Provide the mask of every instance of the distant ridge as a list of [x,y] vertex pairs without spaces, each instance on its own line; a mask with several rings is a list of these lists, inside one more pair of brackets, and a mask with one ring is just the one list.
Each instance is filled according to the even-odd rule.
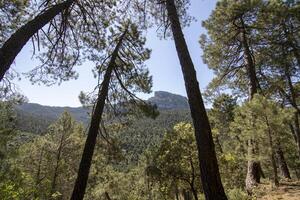
[[[30,115],[31,118],[43,119],[47,119],[49,121],[53,121],[57,119],[65,110],[71,113],[71,114],[76,120],[85,124],[89,123],[89,110],[85,108],[81,107],[70,107],[48,106],[42,105],[35,103],[26,103],[17,106],[16,109],[19,114],[23,119]],[[156,91],[152,97],[147,100],[153,104],[156,104],[159,110],[185,110],[189,108],[187,98],[183,96],[163,91]]]
[[148,101],[154,104],[156,104],[159,109],[164,110],[177,110],[188,109],[189,107],[188,100],[186,97],[168,92],[164,91],[157,91],[154,93],[154,97],[149,98]]
[[26,113],[36,117],[48,118],[50,120],[54,120],[58,118],[65,110],[71,113],[71,114],[75,119],[76,120],[85,123],[87,123],[89,118],[88,114],[89,110],[85,108],[81,107],[68,107],[48,106],[42,105],[35,103],[25,103],[21,104],[16,107],[17,112],[21,112],[26,114]]
[[[41,132],[41,130],[45,130],[45,128],[59,117],[65,110],[71,113],[75,120],[82,123],[87,125],[90,121],[89,114],[90,110],[82,107],[68,107],[48,106],[42,105],[35,103],[24,103],[16,107],[18,121],[17,119],[17,125],[20,130],[27,131],[34,129],[37,130],[34,132]],[[183,96],[163,91],[156,91],[153,97],[149,98],[147,101],[151,102],[152,104],[156,104],[159,110],[163,111],[164,110],[174,110],[176,111],[187,110],[189,107],[187,98]]]

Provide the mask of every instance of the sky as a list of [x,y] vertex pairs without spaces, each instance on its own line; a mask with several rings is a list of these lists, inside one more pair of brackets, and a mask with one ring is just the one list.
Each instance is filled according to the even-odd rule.
[[[152,91],[166,91],[186,96],[186,93],[181,69],[175,48],[174,40],[170,39],[159,39],[154,29],[147,31],[147,47],[152,49],[151,57],[146,63],[151,75],[153,76],[153,86]],[[83,65],[76,67],[79,77],[78,79],[65,82],[61,84],[48,87],[41,85],[33,85],[26,78],[22,78],[21,81],[16,82],[22,93],[28,98],[30,103],[38,103],[43,105],[58,106],[66,106],[77,107],[81,106],[78,97],[80,91],[91,91],[96,85],[96,81],[93,77],[91,70],[93,67],[93,63],[84,63]],[[217,0],[191,0],[191,6],[189,11],[190,15],[196,18],[196,21],[184,29],[184,33],[193,62],[197,72],[197,76],[202,92],[213,77],[213,74],[202,61],[202,52],[198,41],[201,34],[205,33],[205,29],[201,26],[201,21],[207,19],[211,12],[214,8]],[[15,63],[13,67],[19,72],[26,72],[38,65],[38,62],[32,58],[32,47],[30,43],[28,43],[16,58]],[[154,95],[152,94],[139,94],[139,96],[145,99]]]

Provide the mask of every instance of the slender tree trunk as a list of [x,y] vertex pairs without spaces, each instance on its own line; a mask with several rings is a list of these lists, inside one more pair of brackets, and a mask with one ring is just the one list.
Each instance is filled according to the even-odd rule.
[[108,192],[105,192],[105,196],[107,200],[112,200],[109,195]]
[[56,183],[58,175],[59,163],[60,165],[62,151],[63,143],[65,139],[65,129],[64,131],[63,129],[62,134],[59,145],[58,150],[56,157],[56,161],[54,170],[53,175],[51,186],[51,192],[50,196],[51,195],[56,192]]
[[294,169],[295,171],[296,176],[299,181],[300,179],[300,170],[296,169]]
[[192,193],[194,197],[194,200],[199,200],[198,198],[198,194],[197,191],[193,185],[192,184],[191,189]]
[[194,197],[194,200],[198,200],[198,193],[196,188],[195,187],[195,181],[196,177],[195,172],[196,174],[193,161],[191,155],[190,157],[190,164],[192,172],[192,179],[190,183],[189,182],[191,189],[192,193]]
[[227,199],[223,187],[221,180],[212,136],[211,129],[207,115],[204,105],[196,75],[196,72],[185,41],[174,0],[166,0],[166,8],[168,13],[168,17],[170,21],[176,48],[177,52],[180,62],[185,82],[186,89],[192,117],[195,131],[195,136],[197,144],[199,160],[201,178],[203,186],[204,193],[207,200],[223,200]]
[[38,164],[38,168],[36,176],[34,192],[33,196],[35,200],[38,196],[38,191],[39,185],[41,181],[42,180],[40,176],[41,172],[41,167],[43,158],[44,148],[45,147],[42,147],[39,158]]
[[284,154],[281,147],[280,142],[277,142],[276,149],[276,155],[279,168],[282,176],[287,179],[291,179],[290,173],[285,159]]
[[268,119],[269,118],[265,117],[266,118],[266,122],[268,129],[268,136],[270,148],[271,148],[270,157],[273,169],[273,180],[276,187],[280,186],[279,185],[278,175],[277,171],[277,167],[275,157],[274,145],[273,144],[272,132],[270,128],[269,121],[268,123]]
[[174,187],[176,187],[175,190],[175,196],[176,200],[180,200],[179,197],[179,190],[177,185]]
[[[251,194],[252,188],[257,185],[260,181],[262,169],[261,168],[260,162],[256,160],[255,156],[256,157],[258,153],[258,149],[256,147],[257,145],[255,139],[252,137],[248,142],[248,157],[249,157],[247,170],[246,181],[245,179],[246,184],[246,188],[249,194]],[[248,42],[247,35],[244,22],[242,18],[240,18],[241,24],[242,24],[241,31],[241,41],[244,51],[244,53],[249,81],[249,100],[252,100],[255,94],[257,93],[258,89],[258,83],[257,81],[255,65],[253,59]]]
[[294,132],[296,136],[295,138],[298,146],[298,150],[299,160],[300,158],[300,125],[299,121],[300,109],[298,106],[297,101],[297,94],[294,87],[289,69],[288,65],[287,67],[286,65],[284,69],[285,71],[285,75],[289,91],[290,95],[291,96],[287,99],[291,102],[290,103],[296,111],[294,115],[294,123],[295,129],[294,127]]
[[294,139],[297,144],[297,137],[294,127],[292,123],[289,124],[289,125],[291,133],[294,138]]
[[294,126],[293,128],[294,132],[297,145],[298,149],[299,161],[300,159],[300,127],[299,118],[299,114],[300,113],[296,112],[294,114]]
[[63,11],[67,9],[71,6],[74,1],[75,0],[66,0],[65,2],[55,5],[44,12],[40,14],[16,31],[3,45],[0,50],[0,81],[2,80],[7,70],[9,69],[15,58],[21,50],[25,44],[29,41],[29,39],[48,23],[56,16]]
[[95,147],[97,135],[98,135],[99,127],[101,121],[106,99],[108,94],[109,86],[110,81],[113,70],[115,66],[115,61],[118,55],[118,53],[124,38],[127,32],[127,29],[120,38],[118,43],[115,48],[112,54],[110,62],[104,76],[104,79],[102,83],[99,91],[98,98],[92,117],[89,129],[82,156],[79,168],[77,177],[73,191],[72,195],[71,200],[82,200],[84,196],[87,183],[90,169],[93,155]]
[[219,150],[222,155],[223,153],[223,149],[218,136],[216,134],[215,141],[215,142],[217,146],[217,150]]
[[191,200],[190,195],[190,191],[188,190],[183,190],[183,199],[186,200]]

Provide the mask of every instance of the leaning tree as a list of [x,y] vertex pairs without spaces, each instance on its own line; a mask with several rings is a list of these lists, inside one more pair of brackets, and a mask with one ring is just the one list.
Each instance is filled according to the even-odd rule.
[[[97,63],[96,69],[94,71],[96,75],[101,83],[97,86],[98,92],[94,101],[94,107],[85,145],[82,156],[73,192],[71,199],[76,200],[81,200],[84,196],[93,155],[98,134],[101,130],[100,125],[103,119],[103,114],[112,111],[116,114],[120,114],[131,113],[135,106],[136,107],[150,115],[155,117],[157,114],[153,106],[149,105],[134,94],[137,92],[151,92],[152,80],[147,69],[144,64],[145,60],[149,59],[150,54],[150,50],[144,47],[146,41],[138,27],[129,21],[127,21],[110,27],[109,34],[106,38],[103,51],[97,48],[90,51],[90,58]],[[86,95],[81,94],[81,100],[85,101],[88,99]]]

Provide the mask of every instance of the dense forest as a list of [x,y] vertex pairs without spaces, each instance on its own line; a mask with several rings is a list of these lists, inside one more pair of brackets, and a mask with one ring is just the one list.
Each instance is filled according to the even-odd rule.
[[[200,91],[196,69],[185,39],[190,36],[182,32],[195,20],[189,13],[191,0],[0,0],[0,200],[95,200],[220,200],[285,199],[298,200],[300,196],[300,0],[218,0],[208,19],[201,22],[206,31],[195,42],[202,50],[202,60],[215,75],[205,89]],[[92,91],[83,91],[78,95],[82,108],[44,106],[28,103],[26,95],[19,91],[17,85],[21,76],[40,86],[50,86],[78,78],[76,67],[86,62],[93,63],[93,75],[97,82]],[[151,50],[146,45],[148,29],[157,29],[158,39],[172,39],[180,65],[187,97],[159,91],[147,100],[140,97],[142,93],[148,94],[152,92],[153,78],[146,64],[151,58]],[[14,69],[14,61],[25,45],[31,43],[34,57],[40,64],[24,74]]]

